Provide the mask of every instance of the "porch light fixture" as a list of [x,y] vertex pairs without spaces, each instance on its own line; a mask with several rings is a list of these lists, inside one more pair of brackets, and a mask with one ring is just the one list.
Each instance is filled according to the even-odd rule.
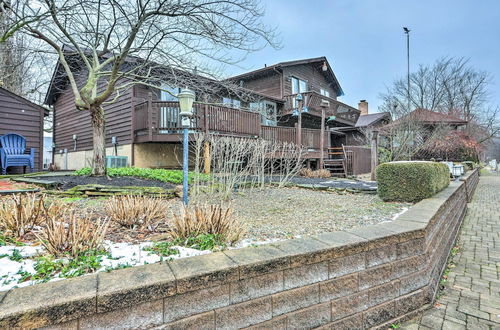
[[322,71],[326,72],[328,69],[326,62],[327,61],[324,61],[322,67]]
[[193,115],[193,110],[192,106],[195,99],[195,92],[190,90],[186,88],[181,91],[177,96],[179,101],[179,106],[180,110],[181,122],[183,129],[183,204],[188,206],[188,153],[189,129],[191,125],[191,118]]
[[193,116],[193,111],[192,106],[195,99],[195,92],[188,89],[182,89],[180,93],[177,96],[179,103],[180,111],[179,115],[182,116],[186,116],[190,117]]

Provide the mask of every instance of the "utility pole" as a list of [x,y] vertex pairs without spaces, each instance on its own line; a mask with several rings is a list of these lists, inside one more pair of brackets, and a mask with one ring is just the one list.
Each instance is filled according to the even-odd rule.
[[407,88],[408,108],[408,112],[412,111],[411,110],[411,106],[410,89],[410,52],[409,35],[410,31],[407,27],[403,27],[404,33],[406,34],[407,40]]

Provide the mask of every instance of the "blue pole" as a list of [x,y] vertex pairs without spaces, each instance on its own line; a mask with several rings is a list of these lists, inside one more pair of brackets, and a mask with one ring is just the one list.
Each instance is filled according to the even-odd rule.
[[188,206],[188,129],[186,126],[183,130],[183,201],[184,205]]

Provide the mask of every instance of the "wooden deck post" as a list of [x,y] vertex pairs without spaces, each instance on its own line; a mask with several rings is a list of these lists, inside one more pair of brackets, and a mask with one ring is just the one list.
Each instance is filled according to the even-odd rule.
[[203,98],[205,103],[204,108],[203,107],[204,113],[204,118],[203,122],[205,135],[204,148],[204,153],[203,151],[204,159],[204,172],[205,174],[209,174],[211,170],[211,161],[210,148],[210,144],[208,140],[209,134],[209,119],[208,117],[209,113],[208,109],[209,105],[205,104],[208,103],[208,99],[206,93]]
[[324,148],[325,142],[324,144],[325,130],[325,108],[323,105],[321,108],[322,112],[321,113],[321,120],[320,139],[320,161],[319,168],[322,169],[324,168]]
[[152,141],[153,139],[153,130],[152,126],[153,122],[152,113],[153,109],[152,108],[152,94],[150,91],[148,94],[147,106],[148,126],[148,135],[149,141]]
[[378,133],[380,133],[376,130],[372,130],[371,149],[371,180],[374,181],[376,180],[376,168],[378,164]]
[[302,142],[301,144],[302,138],[302,113],[303,101],[301,100],[302,101],[298,101],[298,120],[296,128],[297,128],[296,134],[297,132],[296,140],[296,144],[300,147],[302,147]]

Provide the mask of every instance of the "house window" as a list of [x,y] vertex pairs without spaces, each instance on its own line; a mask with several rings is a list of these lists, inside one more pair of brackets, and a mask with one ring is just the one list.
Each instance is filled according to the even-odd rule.
[[173,87],[167,84],[162,84],[161,87],[160,101],[178,101],[177,95],[180,93],[180,88],[176,87]]
[[224,97],[223,100],[223,105],[229,107],[239,109],[241,106],[241,101],[239,100]]
[[303,93],[307,91],[307,82],[304,80],[294,77],[292,77],[292,94],[296,94]]
[[277,105],[275,102],[265,101],[261,101],[259,102],[253,102],[249,104],[249,109],[253,111],[257,112],[261,114],[261,124],[271,126],[277,126]]
[[[294,77],[291,78],[292,88],[292,93],[293,95],[301,93],[307,92],[307,82],[304,80]],[[296,108],[298,106],[295,98],[293,98],[292,103],[294,108]]]
[[321,88],[320,90],[320,94],[327,97],[330,97],[330,95],[329,91],[326,90]]

